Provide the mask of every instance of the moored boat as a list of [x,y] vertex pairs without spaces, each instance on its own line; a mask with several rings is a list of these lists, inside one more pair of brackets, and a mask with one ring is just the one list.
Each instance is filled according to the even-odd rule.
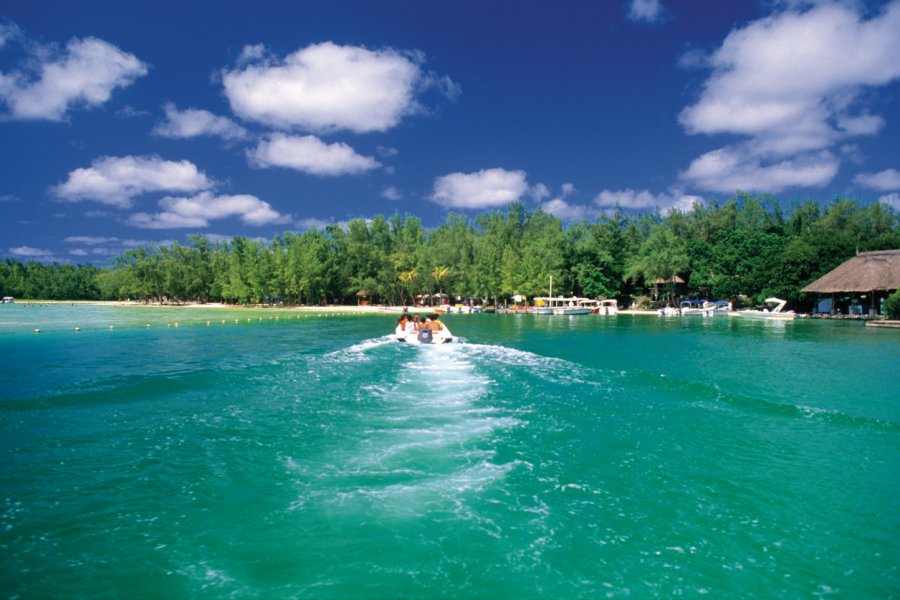
[[557,298],[557,304],[553,309],[553,314],[566,316],[577,315],[584,315],[591,314],[592,310],[591,306],[582,303],[590,299],[574,297],[570,298]]
[[783,311],[787,301],[774,297],[765,299],[766,305],[775,305],[772,309],[765,308],[761,310],[754,309],[740,310],[736,312],[740,317],[750,318],[776,320],[792,320],[796,318],[794,311]]
[[592,312],[599,315],[616,315],[618,312],[617,299],[603,299],[605,300],[600,300],[595,308]]
[[696,299],[690,299],[686,300],[682,300],[680,304],[679,311],[682,316],[697,316],[708,317],[716,315],[716,306],[708,301]]

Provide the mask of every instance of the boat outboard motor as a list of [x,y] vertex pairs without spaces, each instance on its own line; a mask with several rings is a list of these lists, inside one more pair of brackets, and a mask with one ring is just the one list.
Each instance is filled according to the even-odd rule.
[[419,343],[425,343],[430,344],[433,340],[433,332],[428,329],[418,330],[418,339]]

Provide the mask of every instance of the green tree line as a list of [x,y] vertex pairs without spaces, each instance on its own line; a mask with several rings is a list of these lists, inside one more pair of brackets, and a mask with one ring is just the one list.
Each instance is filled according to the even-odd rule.
[[528,297],[548,294],[548,278],[553,277],[555,293],[628,299],[647,294],[657,280],[670,280],[676,275],[686,282],[683,292],[691,296],[756,302],[774,294],[802,307],[812,302],[800,294],[801,288],[860,251],[900,248],[900,218],[890,206],[838,199],[824,207],[813,201],[798,202],[785,210],[773,197],[742,194],[726,202],[697,204],[691,211],[629,216],[619,209],[594,221],[575,222],[566,226],[555,216],[514,203],[504,211],[483,212],[472,218],[450,213],[439,227],[427,231],[417,216],[379,216],[297,233],[283,233],[266,244],[238,236],[227,242],[212,243],[201,235],[192,236],[187,243],[129,249],[104,268],[6,260],[0,262],[0,285],[3,295],[50,299],[172,299],[250,304],[278,301],[293,304],[353,304],[362,290],[375,303],[410,304],[417,294],[441,292],[461,298],[506,299],[518,294]]

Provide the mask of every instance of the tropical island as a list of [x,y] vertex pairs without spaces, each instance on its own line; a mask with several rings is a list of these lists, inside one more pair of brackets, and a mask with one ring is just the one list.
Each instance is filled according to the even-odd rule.
[[300,233],[286,232],[267,242],[238,237],[217,244],[196,233],[187,243],[131,248],[104,267],[3,259],[0,263],[0,295],[49,300],[103,300],[219,302],[237,305],[272,303],[291,305],[355,305],[364,302],[394,305],[414,304],[418,295],[438,293],[488,303],[500,303],[517,295],[529,298],[546,294],[549,276],[558,292],[594,298],[615,298],[628,305],[643,303],[648,306],[679,297],[728,298],[740,305],[755,305],[771,295],[783,298],[799,310],[810,311],[815,297],[800,290],[859,252],[900,248],[900,220],[892,207],[840,198],[822,207],[815,201],[794,202],[787,210],[773,196],[740,194],[728,201],[696,204],[691,211],[629,215],[618,209],[594,221],[563,222],[555,216],[514,202],[504,211],[482,212],[473,218],[450,213],[441,225],[428,231],[417,216],[403,215],[359,218]]

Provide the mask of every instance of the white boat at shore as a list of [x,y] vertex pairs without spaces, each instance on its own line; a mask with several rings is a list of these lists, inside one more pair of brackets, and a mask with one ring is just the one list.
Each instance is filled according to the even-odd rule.
[[691,299],[687,300],[682,300],[679,307],[680,315],[683,316],[695,316],[710,317],[716,315],[716,306],[711,302],[704,300],[698,300]]
[[672,306],[667,306],[657,310],[657,314],[664,317],[675,316],[679,316],[681,311],[677,308]]
[[605,300],[594,301],[598,303],[596,307],[592,312],[593,314],[604,315],[616,315],[618,311],[617,299],[603,299]]
[[761,310],[751,309],[753,310],[741,310],[737,311],[737,315],[747,318],[775,320],[792,320],[796,318],[794,311],[783,311],[784,307],[788,301],[773,297],[765,299],[766,305],[775,305],[770,311],[768,308]]
[[593,307],[584,303],[591,299],[575,297],[570,298],[558,298],[558,303],[553,309],[553,314],[565,316],[578,315],[584,315],[591,314]]
[[448,343],[453,340],[452,334],[447,326],[442,323],[442,328],[436,332],[429,329],[416,330],[403,328],[399,324],[395,329],[395,336],[399,342],[414,344],[439,344]]

